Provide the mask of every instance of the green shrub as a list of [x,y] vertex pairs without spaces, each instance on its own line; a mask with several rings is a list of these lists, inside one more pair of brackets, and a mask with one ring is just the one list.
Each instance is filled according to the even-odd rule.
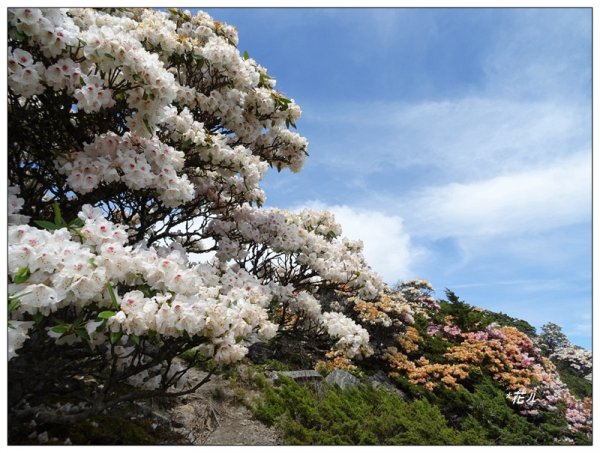
[[445,418],[439,409],[425,400],[404,401],[398,396],[387,391],[367,386],[345,389],[334,388],[320,396],[312,388],[300,386],[290,379],[281,378],[281,387],[269,387],[265,389],[264,398],[254,409],[255,416],[266,423],[276,425],[282,429],[287,444],[313,445],[450,445],[462,443],[464,435],[449,427]]
[[588,397],[592,397],[592,383],[582,377],[574,370],[567,365],[563,365],[559,363],[557,366],[557,371],[558,371],[562,381],[574,395],[580,398]]
[[559,405],[559,409],[553,412],[540,410],[540,414],[535,418],[529,418],[519,414],[506,398],[504,392],[488,377],[484,377],[470,391],[461,386],[458,390],[451,390],[441,387],[434,392],[429,393],[428,397],[430,404],[440,408],[451,428],[459,431],[461,435],[458,443],[465,444],[520,445],[553,445],[558,444],[566,437],[570,438],[577,444],[590,444],[591,440],[582,435],[575,435],[569,431],[567,422],[564,416],[564,406]]
[[438,316],[442,320],[445,315],[450,315],[454,317],[454,321],[462,330],[476,330],[483,329],[492,323],[496,323],[501,326],[505,326],[514,327],[532,338],[536,336],[536,329],[527,322],[523,320],[511,317],[501,312],[497,313],[486,310],[480,311],[474,310],[474,307],[464,302],[453,292],[447,289],[446,294],[448,300],[441,300]]

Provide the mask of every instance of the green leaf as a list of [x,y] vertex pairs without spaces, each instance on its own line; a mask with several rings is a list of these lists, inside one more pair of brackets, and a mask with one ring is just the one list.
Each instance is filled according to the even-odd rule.
[[13,279],[13,282],[17,284],[25,283],[27,281],[31,274],[28,267],[23,267],[18,270]]
[[85,224],[85,223],[82,219],[78,218],[76,218],[70,222],[68,226],[70,227],[68,228],[80,228],[84,226]]
[[155,295],[151,288],[148,284],[142,284],[144,285],[140,285],[138,288],[144,295],[144,296],[149,298],[154,296]]
[[248,60],[250,58],[248,52],[246,51],[244,51],[243,55],[243,59],[246,60]]
[[89,335],[86,329],[84,328],[79,328],[75,330],[75,334],[79,337],[81,338],[89,341],[90,339]]
[[187,150],[192,144],[193,143],[191,139],[187,139],[182,142],[181,147],[182,149]]
[[42,220],[37,220],[33,222],[40,227],[47,230],[56,230],[61,228],[57,225],[51,222]]
[[200,68],[204,65],[206,61],[205,58],[200,55],[193,54],[193,58],[196,62],[197,67]]
[[23,32],[15,28],[11,28],[11,31],[14,36],[19,40],[22,41],[26,41],[27,39],[27,35]]
[[267,86],[267,85],[266,81],[271,79],[271,77],[266,74],[260,74],[259,79],[259,87],[263,87]]
[[143,121],[146,128],[152,136],[154,133],[153,128],[151,127],[149,122],[147,118],[144,118]]
[[98,314],[98,318],[101,319],[108,319],[112,317],[116,314],[114,311],[103,311]]
[[66,227],[67,225],[62,216],[58,202],[54,202],[52,206],[53,206],[54,216],[54,223],[59,227]]
[[35,323],[37,324],[41,323],[44,318],[44,315],[41,313],[40,312],[36,312],[32,317]]
[[116,294],[110,282],[109,281],[106,285],[106,288],[108,292],[111,299],[112,304],[115,308],[119,307],[119,305],[117,299]]
[[8,311],[10,312],[18,309],[21,305],[21,303],[19,299],[13,299],[9,297]]
[[110,335],[110,340],[111,344],[115,344],[122,338],[123,334],[122,332],[112,332]]
[[151,344],[156,346],[160,345],[160,339],[158,335],[155,331],[150,330],[147,334],[147,337]]
[[57,325],[52,327],[50,330],[56,333],[63,334],[67,333],[69,330],[69,328],[70,326],[63,324],[61,325]]
[[135,345],[139,345],[140,343],[140,337],[136,335],[130,335],[129,337],[131,340]]

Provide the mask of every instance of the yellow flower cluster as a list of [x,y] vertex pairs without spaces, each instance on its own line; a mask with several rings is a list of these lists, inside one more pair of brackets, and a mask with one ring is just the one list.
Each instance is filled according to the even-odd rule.
[[354,304],[353,308],[358,314],[360,321],[371,324],[376,324],[380,323],[385,325],[391,323],[391,321],[388,315],[377,307],[376,303],[364,301],[360,299],[357,299]]
[[361,322],[374,325],[379,324],[388,327],[402,323],[412,323],[412,309],[402,295],[396,293],[392,294],[382,293],[376,301],[365,301],[356,297],[349,300],[353,303],[353,308]]
[[486,366],[491,373],[494,380],[499,380],[505,383],[509,389],[514,390],[525,387],[529,387],[535,378],[535,373],[528,367],[523,367],[511,359],[519,353],[515,349],[515,345],[509,342],[503,344],[500,340],[495,339],[489,340],[483,340],[467,339],[460,344],[452,347],[444,355],[449,361],[461,363],[467,365],[470,370],[481,370],[482,366]]
[[411,361],[406,355],[400,352],[394,347],[388,347],[384,356],[393,371],[388,374],[392,377],[401,375],[405,375],[411,383],[423,385],[426,389],[431,390],[437,387],[438,383],[442,382],[451,388],[457,388],[459,380],[463,380],[469,376],[469,367],[465,364],[452,364],[432,363],[427,359],[422,357],[415,362]]
[[[512,327],[504,327],[496,329],[497,338],[488,338],[483,332],[462,334],[462,342],[449,348],[444,355],[447,363],[433,363],[423,357],[413,361],[407,355],[417,351],[420,339],[418,331],[412,327],[407,327],[405,331],[397,335],[396,339],[400,348],[388,347],[384,356],[392,371],[389,376],[405,375],[411,383],[423,385],[427,389],[434,389],[441,382],[451,388],[456,388],[459,382],[467,378],[471,372],[483,372],[484,366],[492,375],[493,379],[502,382],[508,389],[515,390],[525,387],[530,388],[533,384],[550,379],[549,371],[554,368],[549,360],[543,358],[541,363],[535,363],[528,353],[534,354],[534,345],[528,336]],[[447,316],[446,322],[452,322],[452,318]]]
[[403,350],[409,353],[417,351],[419,346],[419,342],[421,338],[419,334],[417,329],[411,326],[408,326],[403,333],[397,335],[396,338],[399,344]]
[[326,360],[317,362],[315,369],[319,370],[323,369],[327,371],[328,373],[333,371],[335,369],[342,369],[348,371],[354,371],[358,368],[354,365],[353,365],[351,360],[346,354],[343,350],[333,349],[325,354]]

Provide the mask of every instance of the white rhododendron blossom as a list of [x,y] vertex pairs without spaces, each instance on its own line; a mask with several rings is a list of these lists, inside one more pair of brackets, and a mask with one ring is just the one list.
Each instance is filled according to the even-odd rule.
[[74,96],[78,101],[77,106],[85,111],[89,113],[98,111],[100,109],[114,106],[116,102],[112,98],[112,90],[104,89],[102,80],[96,76],[87,77],[87,80],[84,79],[85,83],[82,87],[76,90]]
[[[354,296],[370,302],[381,297],[386,286],[363,258],[361,241],[347,241],[331,213],[306,210],[296,213],[278,209],[262,209],[266,196],[260,184],[269,169],[301,171],[307,156],[307,140],[294,130],[302,112],[298,104],[275,89],[276,81],[246,52],[239,52],[237,30],[201,12],[78,8],[65,9],[10,8],[8,12],[9,209],[8,216],[9,338],[11,362],[38,361],[32,342],[78,351],[79,358],[94,355],[98,361],[65,362],[64,366],[82,366],[106,385],[103,398],[108,400],[119,383],[163,391],[176,385],[186,370],[176,370],[172,359],[193,352],[191,362],[232,363],[245,357],[254,342],[301,337],[323,342],[349,358],[370,355],[368,332],[353,321],[351,307],[345,301]],[[63,361],[60,356],[48,356],[47,360]]]
[[571,368],[581,375],[586,375],[592,371],[592,351],[573,345],[568,345],[557,349],[551,354],[550,358],[557,361],[567,364]]
[[83,152],[77,152],[56,161],[60,172],[68,176],[68,184],[80,193],[87,193],[98,187],[101,183],[122,182],[132,189],[137,190],[152,187],[159,191],[161,199],[169,206],[177,206],[179,203],[193,199],[194,190],[186,175],[178,176],[176,172],[184,166],[184,153],[163,144],[156,139],[147,139],[126,133],[123,137],[110,133],[97,137],[93,144],[85,144]]
[[349,358],[363,355],[367,356],[372,353],[368,344],[369,336],[367,331],[350,319],[336,312],[328,312],[322,314],[322,319],[326,327],[328,332],[333,338],[337,339],[336,347],[345,351]]
[[26,51],[18,48],[13,50],[9,49],[8,66],[8,85],[14,92],[26,98],[37,94],[41,94],[44,90],[41,80],[45,72],[45,68],[43,64],[39,62],[34,62],[32,55]]
[[21,348],[24,342],[29,338],[28,331],[33,324],[33,322],[18,321],[12,320],[9,325],[8,330],[8,360],[10,360],[18,355],[16,351]]
[[8,186],[8,225],[23,224],[28,223],[30,217],[19,214],[24,204],[24,199],[19,197],[19,188],[16,186]]
[[[148,298],[139,290],[128,292],[119,297],[120,311],[108,319],[109,330],[140,336],[152,331],[161,335],[177,337],[184,333],[206,337],[215,345],[215,357],[218,361],[231,362],[244,356],[247,350],[240,340],[256,330],[264,341],[274,336],[276,328],[269,320],[264,308],[268,302],[268,293],[259,283],[245,272],[234,273],[230,270],[219,276],[214,274],[209,288],[200,271],[201,266],[189,268],[183,264],[177,251],[161,257],[155,249],[125,246],[127,235],[123,227],[104,220],[100,209],[85,205],[80,217],[85,222],[75,240],[65,228],[50,232],[25,225],[9,227],[9,275],[14,278],[25,267],[31,274],[25,283],[9,284],[9,293],[20,294],[17,313],[48,314],[68,305],[83,306],[96,302],[100,307],[110,307],[111,301],[105,289],[107,284],[116,285],[120,283],[132,286],[143,282],[158,293]],[[218,285],[223,280],[226,286]]]
[[361,253],[362,245],[345,240],[341,241],[336,239],[341,232],[340,226],[336,223],[330,213],[307,210],[297,213],[276,209],[259,209],[245,206],[235,213],[232,220],[214,220],[209,227],[215,234],[227,239],[220,241],[217,256],[222,260],[237,258],[240,253],[240,244],[247,243],[267,244],[275,253],[287,253],[293,255],[294,259],[291,263],[282,263],[278,270],[288,278],[290,272],[300,277],[299,268],[305,266],[313,270],[322,279],[346,284],[357,290],[363,298],[375,298],[383,288],[383,282],[367,265]]

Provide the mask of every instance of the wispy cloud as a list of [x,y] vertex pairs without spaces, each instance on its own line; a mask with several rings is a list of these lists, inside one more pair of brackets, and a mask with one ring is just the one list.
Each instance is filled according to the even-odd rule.
[[448,287],[455,289],[478,288],[487,288],[489,289],[501,286],[517,286],[522,290],[533,290],[538,291],[543,288],[544,290],[563,289],[567,283],[563,280],[557,280],[555,279],[551,280],[529,279],[519,279],[515,280],[493,281],[482,281],[467,283],[449,284]]
[[512,14],[510,26],[502,27],[495,43],[489,50],[483,62],[489,91],[506,98],[535,99],[552,97],[556,100],[571,101],[575,98],[586,103],[591,107],[590,98],[591,89],[592,15],[591,9],[575,8],[557,9],[521,9]]
[[590,156],[586,153],[579,153],[560,160],[547,168],[525,171],[475,182],[455,183],[424,189],[415,193],[406,201],[400,204],[400,212],[410,212],[410,230],[417,234],[435,239],[445,237],[468,237],[542,232],[591,220],[591,179]]
[[[391,168],[398,170],[427,169],[428,173],[423,173],[422,184],[431,173],[445,181],[459,181],[484,178],[545,165],[554,160],[589,147],[591,140],[588,127],[590,116],[588,110],[580,106],[550,102],[510,101],[496,98],[469,97],[456,100],[438,101],[426,101],[414,103],[375,102],[358,106],[350,103],[316,110],[320,111],[308,120],[320,124],[324,133],[339,130],[339,132],[318,140],[326,143],[313,154],[323,164],[365,176]],[[414,177],[414,183],[419,184],[419,178]]]

